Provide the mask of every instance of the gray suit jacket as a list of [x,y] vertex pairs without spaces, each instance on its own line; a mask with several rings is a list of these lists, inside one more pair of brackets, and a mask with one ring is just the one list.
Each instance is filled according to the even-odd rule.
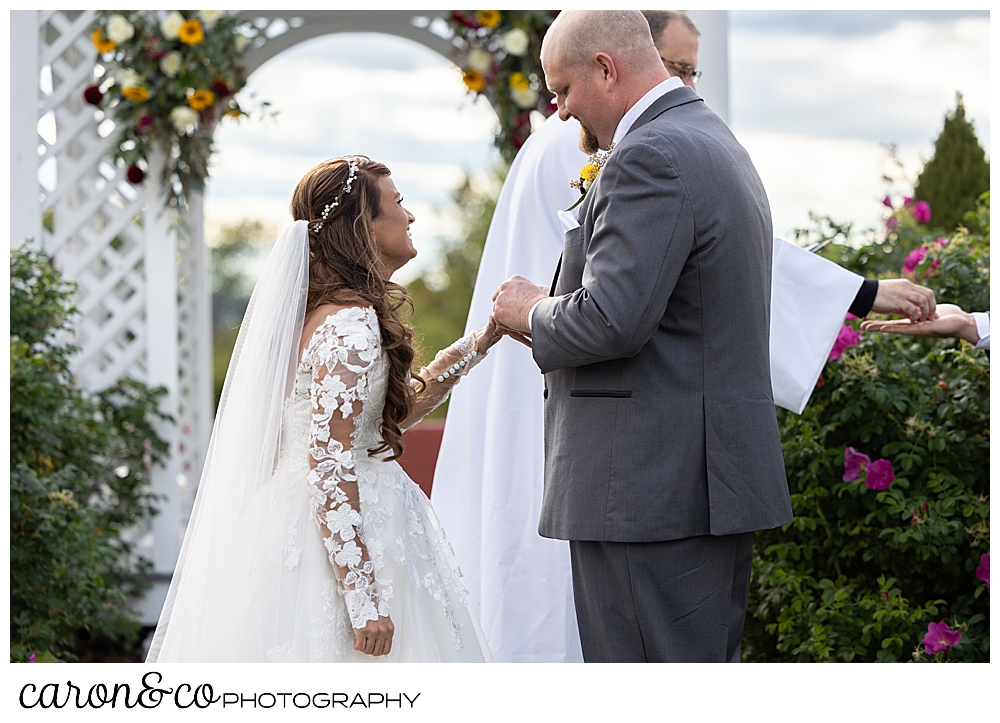
[[539,304],[532,317],[533,357],[545,376],[545,484],[539,534],[560,539],[638,542],[661,541],[708,534],[723,535],[776,527],[791,521],[792,515],[770,382],[768,341],[772,230],[767,197],[751,161],[725,124],[687,87],[668,92],[644,112],[615,149],[579,210],[580,227],[568,233],[552,296]]

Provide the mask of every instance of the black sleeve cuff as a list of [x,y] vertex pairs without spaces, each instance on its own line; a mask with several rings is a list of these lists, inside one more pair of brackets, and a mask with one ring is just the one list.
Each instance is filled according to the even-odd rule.
[[849,310],[850,313],[859,318],[863,318],[870,312],[876,298],[878,287],[878,280],[865,279],[863,282]]

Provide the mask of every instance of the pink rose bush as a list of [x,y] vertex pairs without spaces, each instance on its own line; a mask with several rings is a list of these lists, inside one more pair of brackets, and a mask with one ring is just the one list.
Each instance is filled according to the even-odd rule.
[[[923,245],[910,252],[904,261],[902,270],[905,275],[911,275],[922,262],[931,248],[925,245]],[[940,260],[935,259],[925,271],[924,278],[928,278],[941,264]],[[938,248],[944,248],[948,241],[944,236],[934,241]]]
[[912,213],[914,220],[921,224],[927,224],[931,219],[932,215],[930,206],[928,202],[922,200],[916,202],[913,207]]
[[928,655],[933,655],[940,652],[946,654],[950,652],[951,647],[957,645],[962,638],[962,634],[951,629],[948,624],[943,621],[939,623],[932,622],[928,624],[928,631],[925,635],[922,642]]

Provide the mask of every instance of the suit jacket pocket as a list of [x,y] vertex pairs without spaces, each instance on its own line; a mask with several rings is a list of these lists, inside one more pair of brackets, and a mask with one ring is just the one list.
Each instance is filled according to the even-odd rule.
[[577,389],[570,391],[570,397],[587,398],[631,398],[632,392],[628,390],[611,390],[589,389]]

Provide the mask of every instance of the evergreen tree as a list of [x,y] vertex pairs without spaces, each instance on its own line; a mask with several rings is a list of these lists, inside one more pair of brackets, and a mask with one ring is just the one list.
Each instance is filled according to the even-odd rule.
[[936,141],[934,155],[926,165],[918,178],[914,194],[914,199],[928,201],[932,211],[931,225],[936,228],[953,229],[961,222],[965,213],[975,211],[978,198],[989,189],[989,164],[971,123],[967,120],[961,93],[957,97],[957,108],[946,116],[943,130]]

